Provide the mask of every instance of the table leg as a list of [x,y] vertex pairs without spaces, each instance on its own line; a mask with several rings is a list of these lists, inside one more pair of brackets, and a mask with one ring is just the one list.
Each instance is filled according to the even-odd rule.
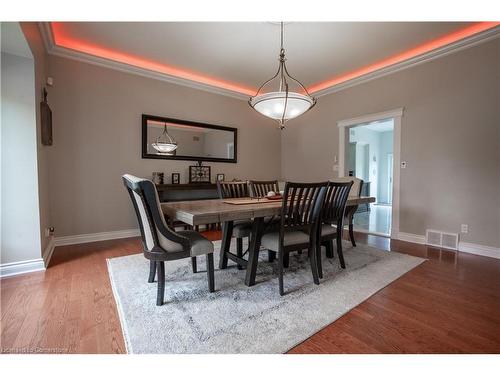
[[250,244],[249,249],[248,264],[246,270],[245,285],[249,286],[253,286],[255,284],[255,280],[258,261],[259,253],[264,226],[264,218],[255,218],[252,225],[252,231]]
[[227,254],[230,250],[231,240],[232,239],[233,227],[234,224],[233,221],[227,221],[222,224],[222,237],[220,253],[219,266],[220,269],[224,269],[227,268],[228,259]]

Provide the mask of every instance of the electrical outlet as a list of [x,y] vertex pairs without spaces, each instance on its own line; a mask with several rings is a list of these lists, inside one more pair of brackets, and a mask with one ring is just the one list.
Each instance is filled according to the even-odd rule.
[[468,233],[468,224],[461,224],[461,233],[466,234]]

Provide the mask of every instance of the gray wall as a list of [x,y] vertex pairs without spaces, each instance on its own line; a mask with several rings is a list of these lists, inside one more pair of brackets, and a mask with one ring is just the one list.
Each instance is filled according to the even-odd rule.
[[34,64],[32,59],[1,52],[1,59],[1,195],[1,225],[0,246],[1,264],[28,260],[39,259],[41,255],[37,164],[36,139],[36,123],[34,81]]
[[226,179],[241,178],[268,179],[280,177],[280,132],[276,125],[249,108],[245,101],[193,89],[54,56],[49,57],[49,73],[54,79],[55,85],[49,91],[53,113],[54,131],[54,145],[50,149],[50,203],[52,220],[57,236],[63,236],[129,229],[138,227],[131,204],[119,177],[125,172],[150,178],[152,171],[165,172],[169,182],[171,172],[181,172],[181,181],[187,181],[189,161],[141,160],[141,113],[151,114],[237,127],[238,131],[238,164],[206,163],[212,167],[213,180],[216,173],[225,173]]
[[500,247],[500,134],[500,38],[469,49],[320,98],[316,108],[290,123],[282,137],[282,178],[290,180],[323,180],[337,176],[333,169],[333,157],[338,154],[338,134],[337,121],[405,106],[405,112],[402,121],[402,160],[408,162],[408,167],[401,172],[400,231],[422,235],[426,228],[455,232],[460,232],[460,223],[469,224],[469,233],[461,236],[462,241]]
[[[37,22],[22,22],[20,25],[32,54],[34,59],[35,77],[35,101],[36,115],[37,137],[36,143],[37,147],[38,179],[39,212],[40,222],[40,233],[42,253],[46,252],[49,238],[44,235],[45,229],[51,226],[50,204],[49,191],[49,166],[48,153],[51,146],[45,146],[41,144],[40,102],[42,101],[42,88],[45,86],[47,69],[47,56],[44,44],[39,31]],[[51,99],[49,95],[48,100],[50,106],[51,104]]]

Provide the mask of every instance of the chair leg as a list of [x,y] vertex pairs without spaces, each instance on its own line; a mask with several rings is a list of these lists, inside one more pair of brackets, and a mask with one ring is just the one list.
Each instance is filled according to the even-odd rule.
[[159,306],[163,305],[164,300],[165,278],[165,266],[163,261],[157,261],[157,271],[158,279],[157,298],[156,305]]
[[309,257],[312,271],[314,284],[319,285],[318,266],[316,254],[317,254],[317,250],[315,245],[309,248]]
[[[243,255],[243,238],[240,237],[236,239],[237,249],[237,256],[241,258]],[[243,268],[242,266],[238,264],[237,267],[238,270],[242,270]]]
[[342,235],[338,234],[336,239],[337,251],[339,258],[340,264],[343,269],[345,269],[345,263],[343,255],[342,246],[342,241],[341,236]]
[[302,250],[299,250],[297,251],[300,256],[302,254]]
[[197,273],[197,261],[196,257],[191,257],[192,269],[193,273]]
[[278,261],[279,263],[278,267],[279,273],[279,292],[282,297],[285,294],[284,291],[284,284],[283,275],[284,261],[283,250],[279,250],[278,255]]
[[209,290],[211,293],[215,291],[214,270],[214,262],[213,253],[211,253],[206,255],[207,270],[208,284]]
[[273,250],[268,250],[268,259],[271,264],[276,258],[276,252],[272,251]]
[[326,254],[327,258],[334,258],[333,245],[333,240],[330,240],[323,242],[324,247],[325,245],[326,250]]
[[322,261],[322,255],[321,248],[321,244],[318,243],[318,245],[316,245],[316,255],[317,261],[318,275],[320,279],[323,278]]
[[353,247],[356,247],[355,238],[354,240],[353,224],[351,220],[349,223],[349,236]]
[[148,283],[153,283],[155,278],[156,270],[156,261],[150,260],[150,270],[149,274]]
[[289,253],[287,253],[283,255],[283,267],[285,268],[289,268]]

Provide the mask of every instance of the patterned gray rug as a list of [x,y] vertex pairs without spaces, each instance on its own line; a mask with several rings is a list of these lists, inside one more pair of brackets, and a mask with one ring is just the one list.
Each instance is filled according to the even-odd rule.
[[[191,273],[190,258],[166,263],[166,278],[165,304],[159,308],[155,305],[157,283],[147,284],[149,264],[142,254],[108,259],[108,268],[128,353],[284,353],[338,318],[387,285],[424,261],[423,259],[398,253],[379,250],[360,244],[355,248],[345,241],[344,252],[347,268],[343,271],[339,265],[337,256],[333,259],[323,258],[324,276],[319,286],[314,285],[306,252],[290,256],[290,268],[285,271],[285,296],[280,297],[278,290],[277,263],[267,263],[267,252],[262,252],[257,274],[257,284],[251,288],[244,286],[245,270],[239,270],[230,260],[228,269],[215,271],[216,293],[208,293],[204,257],[200,257],[197,274]],[[221,241],[216,241],[216,266]]]

